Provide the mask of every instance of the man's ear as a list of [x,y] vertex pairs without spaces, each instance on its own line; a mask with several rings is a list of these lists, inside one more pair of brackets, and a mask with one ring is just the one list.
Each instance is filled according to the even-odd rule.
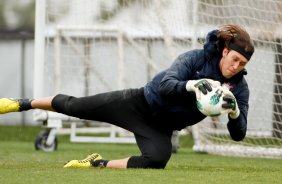
[[229,49],[225,47],[222,52],[222,56],[224,57],[228,54],[229,50]]

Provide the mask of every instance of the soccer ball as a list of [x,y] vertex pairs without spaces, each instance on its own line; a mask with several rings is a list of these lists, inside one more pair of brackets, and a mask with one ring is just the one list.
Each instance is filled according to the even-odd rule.
[[198,110],[203,114],[207,116],[211,116],[212,117],[221,115],[227,112],[223,111],[222,105],[223,103],[223,91],[228,89],[226,89],[221,86],[219,86],[215,88],[212,88],[212,91],[207,93],[206,95],[202,94],[201,95],[200,99],[197,99],[196,102]]

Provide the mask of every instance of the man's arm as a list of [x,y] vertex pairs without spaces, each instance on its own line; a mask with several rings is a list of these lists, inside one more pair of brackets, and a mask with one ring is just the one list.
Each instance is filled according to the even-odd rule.
[[200,63],[196,63],[197,57],[199,51],[190,51],[183,54],[178,57],[174,62],[170,68],[166,70],[166,73],[159,85],[159,91],[161,95],[166,96],[183,95],[187,94],[186,85],[187,81],[193,76],[193,73],[195,69]]
[[235,119],[234,119],[228,115],[229,121],[227,124],[228,129],[231,137],[234,141],[240,141],[244,139],[246,135],[247,127],[247,121],[248,109],[249,105],[248,104],[249,96],[249,92],[248,88],[245,88],[239,93],[240,94],[235,96],[237,101],[238,107],[240,111],[240,115]]

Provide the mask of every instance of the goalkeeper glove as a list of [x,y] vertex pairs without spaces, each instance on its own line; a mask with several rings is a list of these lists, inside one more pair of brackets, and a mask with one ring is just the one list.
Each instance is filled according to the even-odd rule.
[[186,90],[189,91],[194,91],[196,94],[197,99],[200,99],[200,92],[202,92],[205,96],[208,92],[212,91],[212,88],[215,87],[220,86],[220,82],[209,79],[201,79],[199,80],[189,80],[186,84]]
[[225,103],[222,104],[222,108],[223,108],[229,111],[229,115],[232,119],[236,119],[238,118],[240,114],[240,109],[239,111],[238,105],[236,101],[236,99],[232,93],[230,91],[231,95],[229,94],[225,95],[223,98],[223,99]]

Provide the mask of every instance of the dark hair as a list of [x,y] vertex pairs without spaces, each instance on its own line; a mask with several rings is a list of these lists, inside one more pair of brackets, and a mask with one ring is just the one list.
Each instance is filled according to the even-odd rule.
[[246,30],[238,25],[230,24],[225,24],[227,25],[222,25],[219,29],[218,38],[219,42],[218,45],[221,52],[225,47],[229,49],[234,50],[238,52],[244,56],[247,60],[249,60],[254,52],[254,47],[251,39],[249,35]]

